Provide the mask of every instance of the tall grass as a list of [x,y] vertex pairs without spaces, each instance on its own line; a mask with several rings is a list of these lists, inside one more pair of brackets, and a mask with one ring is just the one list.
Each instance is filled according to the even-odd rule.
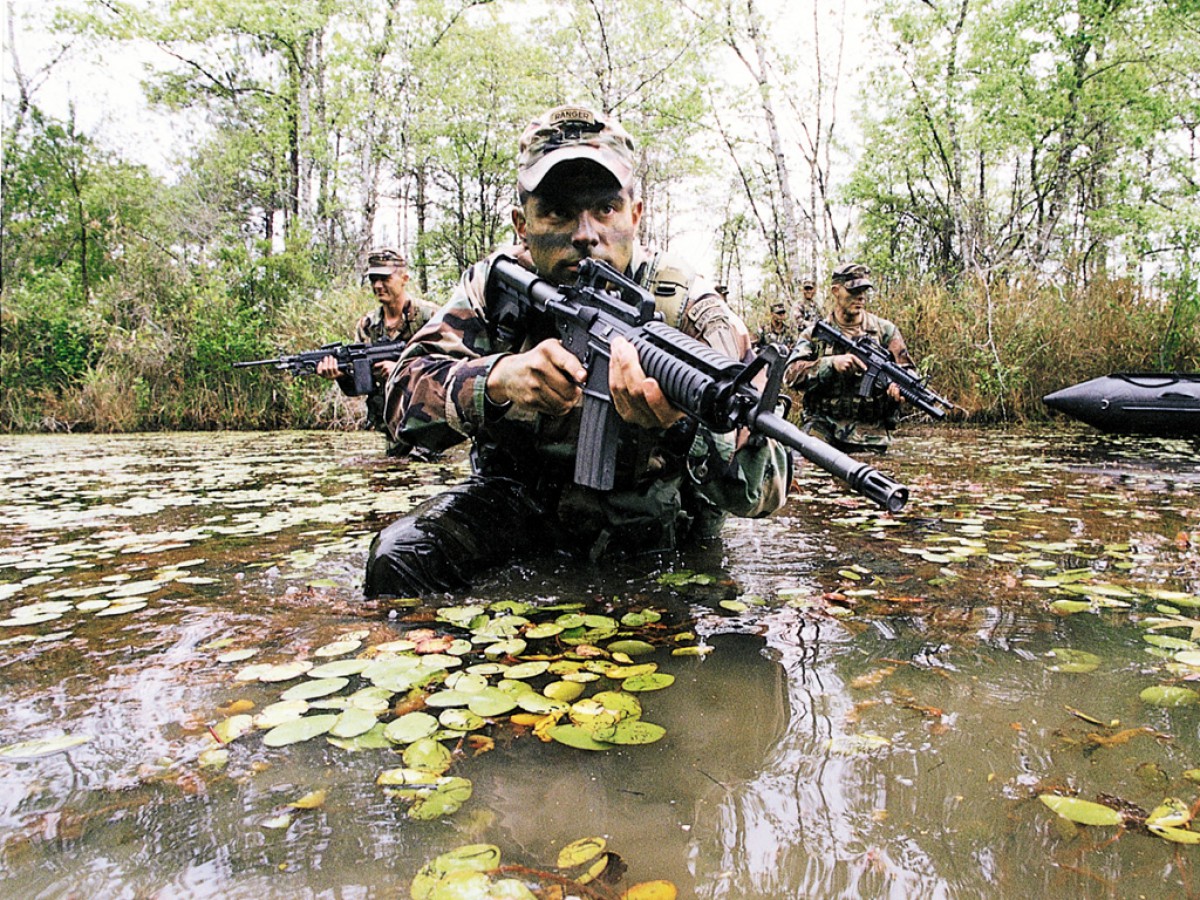
[[1200,334],[1195,313],[1197,296],[1185,293],[1169,296],[1148,291],[1126,280],[1099,280],[1074,288],[1052,287],[1028,277],[991,285],[975,282],[953,291],[939,285],[900,283],[875,301],[876,311],[898,323],[921,370],[930,377],[930,385],[965,408],[974,422],[1033,421],[1047,416],[1040,398],[1065,386],[1112,372],[1200,372]]
[[[233,369],[234,361],[270,357],[352,339],[353,322],[376,302],[353,277],[323,288],[292,262],[252,279],[214,272],[182,274],[159,265],[129,266],[124,277],[88,303],[63,302],[65,282],[53,276],[3,292],[0,317],[0,431],[107,431],[311,428],[351,429],[363,420],[362,400],[344,397],[336,385],[315,377],[294,379],[271,368]],[[899,324],[920,367],[936,390],[967,409],[970,421],[985,423],[1037,420],[1046,416],[1040,397],[1061,387],[1114,371],[1200,372],[1200,295],[1185,279],[1156,293],[1125,280],[1096,280],[1086,286],[1061,288],[1027,277],[989,284],[974,282],[956,287],[914,282],[885,285],[870,307]]]

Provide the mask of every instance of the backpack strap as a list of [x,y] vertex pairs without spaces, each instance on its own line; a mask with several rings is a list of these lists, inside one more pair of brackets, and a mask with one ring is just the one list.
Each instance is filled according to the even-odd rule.
[[668,253],[656,252],[648,262],[644,263],[636,279],[638,283],[649,290],[655,299],[657,311],[661,313],[666,323],[678,329],[681,325],[688,305],[690,291],[697,274],[695,270],[680,258]]

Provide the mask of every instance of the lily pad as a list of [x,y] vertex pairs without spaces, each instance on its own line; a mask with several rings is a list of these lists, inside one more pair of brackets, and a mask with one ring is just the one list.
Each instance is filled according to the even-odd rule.
[[311,716],[307,716],[280,724],[266,733],[263,738],[264,745],[270,747],[280,747],[309,740],[313,738],[328,733],[339,717],[333,713]]
[[1101,657],[1089,652],[1072,648],[1054,648],[1047,654],[1056,661],[1047,667],[1050,671],[1064,673],[1087,673],[1096,670],[1102,661]]
[[1191,689],[1177,686],[1157,685],[1143,689],[1139,695],[1140,699],[1148,705],[1167,708],[1171,707],[1190,706],[1200,702],[1200,694]]
[[439,728],[438,720],[430,714],[418,711],[407,713],[387,724],[384,732],[386,737],[394,743],[408,744],[431,735]]
[[338,678],[326,678],[310,680],[296,685],[284,691],[281,695],[282,700],[309,700],[330,695],[342,690],[349,682],[347,678],[340,677]]

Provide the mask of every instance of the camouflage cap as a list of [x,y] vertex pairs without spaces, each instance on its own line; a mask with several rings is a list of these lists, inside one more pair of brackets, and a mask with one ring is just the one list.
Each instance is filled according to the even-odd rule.
[[786,305],[784,303],[777,301],[771,305],[771,312],[777,314],[784,315],[787,311]]
[[400,252],[393,248],[375,248],[368,254],[366,275],[390,275],[395,271],[406,267],[406,259]]
[[849,291],[853,292],[874,287],[869,277],[870,271],[867,266],[856,263],[845,263],[834,269],[831,279],[833,284],[841,284]]
[[519,186],[525,191],[534,192],[552,167],[562,162],[574,159],[590,159],[608,170],[624,188],[631,182],[636,165],[635,150],[632,138],[618,123],[581,106],[559,106],[545,112],[530,122],[520,139],[517,165]]
[[810,274],[805,274],[801,280],[801,285],[803,289],[815,289],[816,285],[816,280],[814,276]]

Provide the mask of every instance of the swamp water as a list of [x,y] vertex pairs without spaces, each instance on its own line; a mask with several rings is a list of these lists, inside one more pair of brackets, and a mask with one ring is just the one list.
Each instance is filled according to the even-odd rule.
[[[1186,823],[1200,795],[1200,707],[1188,685],[1200,669],[1200,450],[1194,442],[1118,439],[1078,430],[1019,433],[910,427],[878,467],[912,488],[909,507],[889,518],[809,464],[788,507],[765,521],[730,520],[721,543],[677,556],[594,567],[550,559],[511,569],[447,604],[368,613],[357,604],[370,536],[413,503],[466,473],[462,453],[431,463],[383,460],[376,435],[311,433],[0,437],[0,895],[7,897],[574,897],[703,898],[1200,896],[1200,826]],[[545,690],[578,700],[608,692],[575,726],[548,721]],[[372,712],[376,739],[330,737],[329,722],[351,735],[350,707]],[[484,873],[445,874],[460,848]],[[1038,797],[1101,801],[1055,811]],[[304,740],[289,720],[300,714],[321,733]],[[423,700],[453,686],[457,701],[423,707]]]

